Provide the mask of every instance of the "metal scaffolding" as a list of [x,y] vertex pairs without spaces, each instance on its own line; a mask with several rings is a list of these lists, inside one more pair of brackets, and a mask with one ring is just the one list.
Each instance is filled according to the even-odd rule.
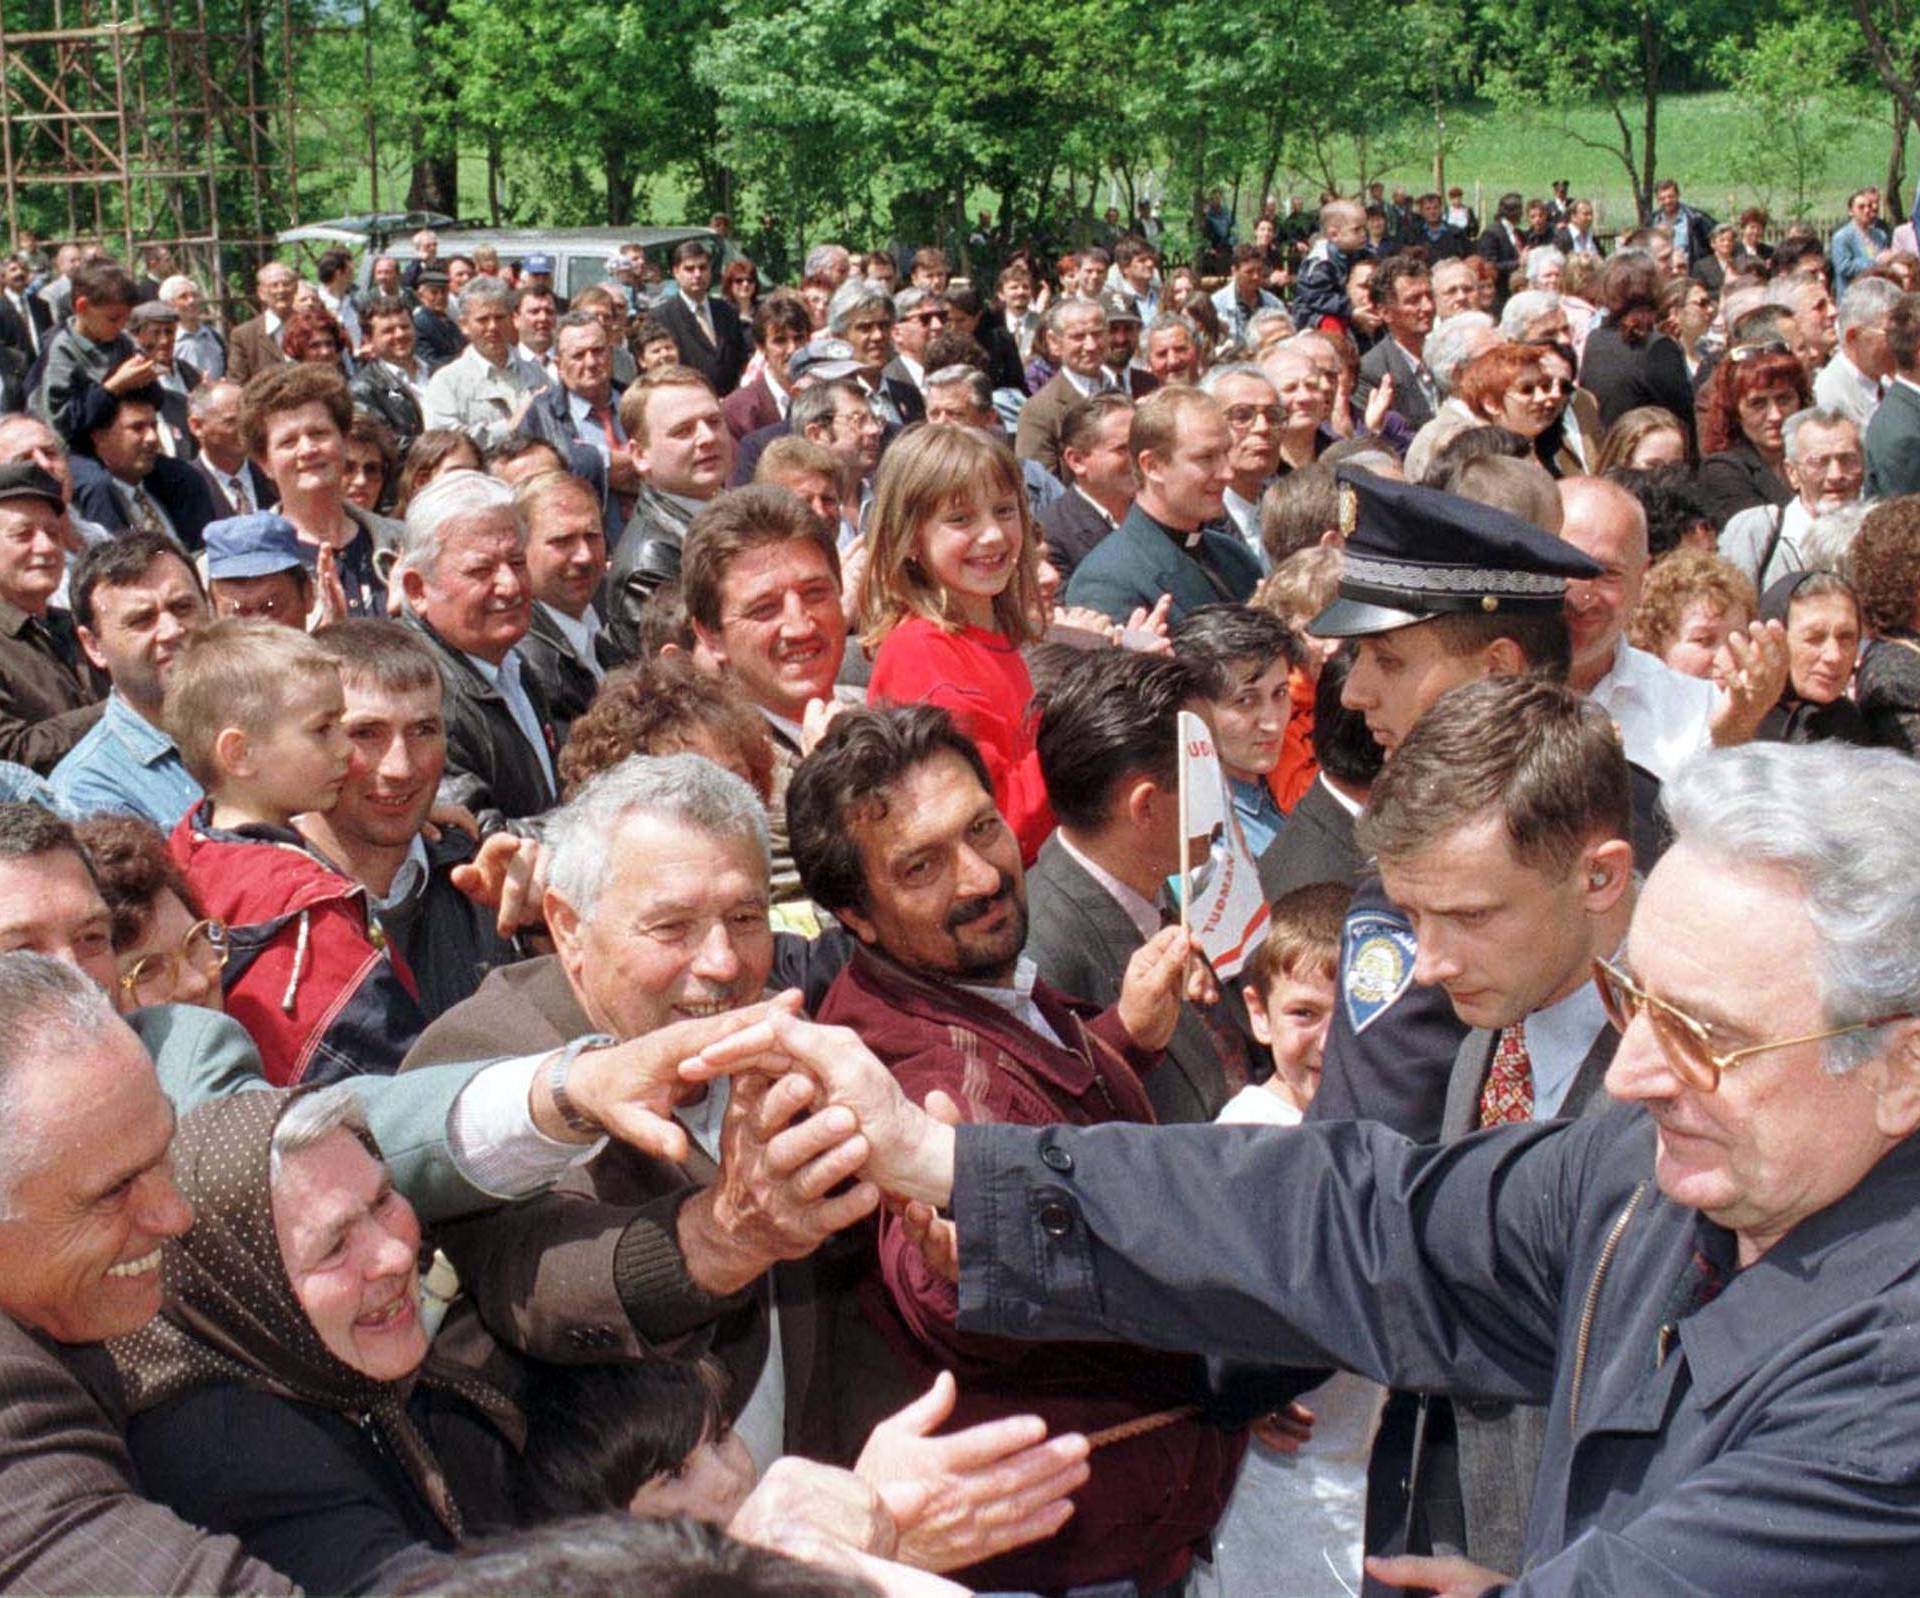
[[[139,248],[164,243],[219,302],[230,299],[229,280],[244,292],[253,266],[271,252],[275,229],[300,221],[303,186],[325,173],[323,203],[338,203],[343,175],[378,171],[371,83],[370,4],[352,21],[309,22],[292,0],[0,0],[0,150],[8,231],[17,248],[24,228],[51,238],[98,240],[137,270]],[[318,41],[350,42],[357,35],[363,41],[367,90],[356,107],[303,107],[296,96],[297,67]]]

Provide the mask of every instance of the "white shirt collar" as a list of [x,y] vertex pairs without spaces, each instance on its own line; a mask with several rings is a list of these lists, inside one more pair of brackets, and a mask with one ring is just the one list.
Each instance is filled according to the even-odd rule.
[[1136,927],[1143,941],[1151,939],[1160,932],[1162,923],[1159,909],[1156,904],[1116,877],[1074,844],[1062,828],[1055,835],[1062,849],[1119,905]]
[[540,601],[543,610],[554,623],[577,660],[591,671],[597,680],[602,677],[603,671],[594,652],[594,639],[601,627],[595,609],[590,604],[582,617],[577,620],[556,607]]
[[1364,801],[1352,799],[1331,783],[1323,772],[1317,774],[1316,780],[1320,786],[1335,803],[1349,815],[1357,817],[1364,808]]
[[1085,491],[1083,487],[1076,482],[1072,490],[1094,509],[1110,529],[1117,528],[1118,522],[1106,508]]
[[393,877],[386,895],[378,898],[369,893],[372,907],[376,914],[391,912],[411,902],[423,888],[429,869],[429,864],[423,839],[417,832],[409,841],[407,856]]
[[1070,385],[1083,397],[1090,397],[1096,394],[1105,392],[1112,386],[1103,366],[1098,378],[1085,378],[1063,365],[1060,370]]
[[779,732],[795,752],[803,748],[804,730],[800,723],[778,714],[762,706],[756,706],[768,723]]
[[896,349],[896,356],[916,388],[924,387],[925,370],[923,365],[911,355]]
[[1012,986],[1008,987],[966,984],[956,984],[963,990],[987,1001],[1000,1008],[1043,1038],[1057,1046],[1066,1046],[1040,1011],[1032,996],[1038,969],[1034,961],[1023,954],[1017,959]]

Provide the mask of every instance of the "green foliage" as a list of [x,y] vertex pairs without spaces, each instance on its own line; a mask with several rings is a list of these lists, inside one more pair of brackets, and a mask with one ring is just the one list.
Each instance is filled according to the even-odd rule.
[[1863,117],[1876,111],[1881,98],[1860,87],[1863,78],[1859,32],[1849,19],[1820,6],[1793,18],[1761,24],[1750,40],[1726,40],[1711,52],[1711,64],[1725,75],[1742,109],[1742,136],[1735,152],[1737,168],[1767,206],[1799,219],[1813,212],[1829,150]]

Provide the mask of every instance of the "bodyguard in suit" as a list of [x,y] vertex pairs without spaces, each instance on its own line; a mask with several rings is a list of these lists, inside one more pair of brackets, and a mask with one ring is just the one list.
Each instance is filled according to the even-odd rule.
[[[1629,774],[1619,737],[1605,713],[1572,690],[1533,677],[1485,678],[1448,691],[1420,718],[1373,789],[1359,837],[1378,860],[1386,891],[1421,929],[1414,977],[1443,989],[1457,1018],[1471,1027],[1452,1062],[1440,1135],[1450,1141],[1488,1126],[1571,1118],[1606,1104],[1602,1083],[1618,1039],[1593,978],[1595,961],[1614,959],[1626,935],[1634,898]],[[1381,1537],[1370,1553],[1459,1554],[1489,1569],[1518,1570],[1546,1420],[1541,1409],[1491,1401],[1457,1401],[1449,1423],[1433,1400],[1410,1428],[1394,1424],[1420,1401],[1395,1394],[1370,1471],[1369,1522]],[[1458,1450],[1435,1445],[1410,1466],[1408,1450],[1456,1435]],[[1402,1484],[1419,1481],[1423,1498],[1408,1511]]]
[[1067,587],[1067,603],[1092,607],[1124,625],[1137,608],[1152,609],[1164,594],[1172,597],[1167,622],[1177,624],[1188,611],[1210,604],[1249,600],[1261,577],[1258,561],[1235,535],[1214,528],[1224,513],[1224,493],[1231,479],[1228,426],[1220,403],[1194,389],[1177,386],[1151,394],[1136,410],[1128,440],[1141,488],[1123,523],[1080,563]]
[[[1342,693],[1343,704],[1361,714],[1387,758],[1446,689],[1492,675],[1540,674],[1565,679],[1572,648],[1564,608],[1567,581],[1599,574],[1600,567],[1564,541],[1491,506],[1342,467],[1342,523],[1350,527],[1336,600],[1309,625],[1315,636],[1356,639],[1354,663]],[[1321,1087],[1307,1113],[1308,1120],[1374,1119],[1422,1142],[1437,1134],[1448,1067],[1464,1029],[1434,984],[1413,980],[1417,944],[1412,921],[1370,873],[1359,885],[1343,933],[1339,995],[1325,1050]]]
[[[1035,738],[1042,770],[1059,825],[1028,874],[1029,929],[1026,950],[1042,979],[1073,997],[1103,1008],[1118,1000],[1130,959],[1173,916],[1164,883],[1179,868],[1178,715],[1184,709],[1201,712],[1206,698],[1203,674],[1186,660],[1105,650],[1081,657],[1047,696]],[[1207,1006],[1186,1002],[1160,1068],[1147,1076],[1144,1084],[1159,1121],[1211,1121],[1239,1086],[1265,1075],[1237,989],[1223,984],[1221,999]]]
[[1575,199],[1570,203],[1564,223],[1555,229],[1554,243],[1566,256],[1583,253],[1599,256],[1604,252],[1593,230],[1594,210],[1591,200]]
[[1866,468],[1864,498],[1879,499],[1920,492],[1920,312],[1911,296],[1902,296],[1887,317],[1887,341],[1897,374],[1865,432]]
[[1441,401],[1438,385],[1423,361],[1425,342],[1435,323],[1435,303],[1428,268],[1416,258],[1401,255],[1384,262],[1375,273],[1370,292],[1384,324],[1385,335],[1362,358],[1355,402],[1364,408],[1384,379],[1392,380],[1390,408],[1415,432],[1431,420]]
[[520,485],[515,502],[527,526],[527,566],[533,601],[529,630],[517,647],[531,674],[545,692],[558,737],[563,744],[569,727],[589,706],[607,670],[599,652],[601,625],[593,603],[608,566],[607,543],[598,493],[580,477],[551,470]]
[[749,358],[747,333],[734,306],[709,294],[712,260],[708,246],[701,240],[689,238],[676,247],[671,258],[676,288],[654,306],[651,315],[672,331],[681,364],[699,372],[719,396],[731,395]]

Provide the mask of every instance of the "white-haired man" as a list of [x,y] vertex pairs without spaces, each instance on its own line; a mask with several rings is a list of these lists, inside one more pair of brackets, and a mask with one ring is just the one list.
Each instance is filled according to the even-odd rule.
[[1408,1388],[1546,1406],[1545,1437],[1517,1577],[1443,1558],[1374,1561],[1376,1580],[1454,1597],[1584,1592],[1906,1595],[1920,1479],[1920,1245],[1911,1223],[1920,1152],[1920,977],[1913,959],[1888,957],[1920,936],[1920,880],[1908,841],[1920,827],[1920,771],[1891,752],[1762,744],[1703,755],[1679,771],[1663,797],[1676,837],[1638,897],[1625,949],[1596,972],[1621,1038],[1605,1080],[1620,1109],[1568,1122],[1505,1126],[1451,1145],[1417,1145],[1365,1121],[1312,1123],[1283,1137],[1210,1128],[949,1126],[920,1109],[854,1035],[781,1017],[704,1052],[708,1070],[791,1061],[857,1115],[873,1149],[864,1175],[900,1200],[954,1209],[961,1331],[1027,1339],[1111,1338],[1236,1357],[1323,1360]]
[[434,480],[410,504],[397,571],[411,622],[425,635],[441,666],[446,692],[447,770],[440,787],[443,801],[468,806],[487,833],[551,809],[559,793],[554,762],[557,745],[543,688],[526,673],[516,647],[531,625],[532,591],[527,564],[526,531],[511,486],[478,472],[458,470]]

